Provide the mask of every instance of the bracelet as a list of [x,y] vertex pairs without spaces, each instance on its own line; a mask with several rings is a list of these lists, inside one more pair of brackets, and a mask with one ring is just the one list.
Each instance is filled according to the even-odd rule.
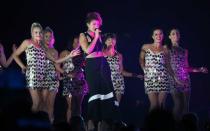
[[199,69],[193,69],[192,72],[199,72]]

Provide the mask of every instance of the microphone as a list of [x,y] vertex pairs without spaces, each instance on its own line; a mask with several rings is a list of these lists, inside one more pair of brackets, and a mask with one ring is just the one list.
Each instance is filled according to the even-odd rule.
[[100,28],[95,28],[95,32],[97,30],[99,30],[99,34],[101,32]]

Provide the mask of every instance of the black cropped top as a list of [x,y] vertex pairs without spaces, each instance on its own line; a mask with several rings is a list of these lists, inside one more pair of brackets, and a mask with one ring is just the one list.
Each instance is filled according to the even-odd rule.
[[[103,45],[102,41],[99,40],[101,39],[98,39],[94,48],[92,52],[90,53],[94,52],[98,52],[102,51],[103,47]],[[93,39],[91,35],[90,37],[90,33],[89,35],[86,31],[84,34],[88,42],[88,45],[91,45],[89,44],[93,41],[94,37]],[[85,53],[83,54],[86,56],[89,54]]]

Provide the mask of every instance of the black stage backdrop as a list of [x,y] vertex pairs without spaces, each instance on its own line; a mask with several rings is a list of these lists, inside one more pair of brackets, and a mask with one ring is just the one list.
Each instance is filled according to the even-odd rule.
[[[189,50],[189,62],[191,66],[196,67],[205,66],[210,68],[209,56],[210,44],[209,34],[210,28],[210,18],[209,5],[208,1],[174,0],[161,0],[157,1],[153,0],[123,0],[125,1],[111,0],[20,0],[16,1],[12,0],[1,0],[0,5],[0,40],[4,47],[7,58],[11,54],[12,44],[15,43],[18,47],[23,40],[30,37],[30,27],[33,22],[39,22],[43,27],[50,26],[54,31],[56,41],[55,48],[60,52],[65,49],[72,40],[74,36],[82,32],[86,31],[85,20],[86,13],[92,11],[98,11],[102,16],[103,20],[102,33],[111,32],[117,33],[118,37],[117,47],[124,57],[124,68],[129,71],[142,73],[138,60],[140,49],[142,44],[151,42],[151,38],[152,30],[157,27],[164,30],[165,38],[165,43],[169,43],[168,34],[171,28],[178,28],[181,33],[181,46]],[[144,91],[143,81],[131,78],[125,78],[126,88],[126,92],[122,100],[121,109],[123,114],[123,120],[128,123],[141,124],[148,107],[149,103]],[[210,111],[210,93],[209,82],[210,78],[208,74],[191,74],[192,84],[192,91],[190,105],[190,110],[197,113],[202,124],[203,124],[208,120]],[[19,100],[24,96],[28,99],[30,99],[29,95],[27,91],[19,91],[19,89],[24,89],[25,84],[24,77],[21,73],[20,68],[13,62],[11,66],[7,69],[4,72],[5,77],[0,80],[5,82],[5,88],[1,89],[0,100],[1,105],[11,105],[12,102]],[[66,106],[64,98],[59,94],[56,100],[55,108],[56,120],[64,120],[65,110]],[[167,101],[167,105],[170,110],[173,104],[170,95]],[[86,113],[87,100],[85,99],[83,104],[84,108],[84,118]]]

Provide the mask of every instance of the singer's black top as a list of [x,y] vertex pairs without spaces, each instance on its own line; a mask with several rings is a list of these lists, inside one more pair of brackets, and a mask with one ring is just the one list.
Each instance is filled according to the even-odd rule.
[[[101,39],[98,39],[94,48],[92,52],[90,53],[94,52],[98,52],[102,51],[103,47],[102,41],[99,40]],[[91,35],[86,32],[84,32],[84,36],[85,35],[88,42],[88,45],[91,45],[89,44],[93,41],[94,37],[93,39],[92,36],[89,36]],[[84,53],[86,57],[88,54]]]

